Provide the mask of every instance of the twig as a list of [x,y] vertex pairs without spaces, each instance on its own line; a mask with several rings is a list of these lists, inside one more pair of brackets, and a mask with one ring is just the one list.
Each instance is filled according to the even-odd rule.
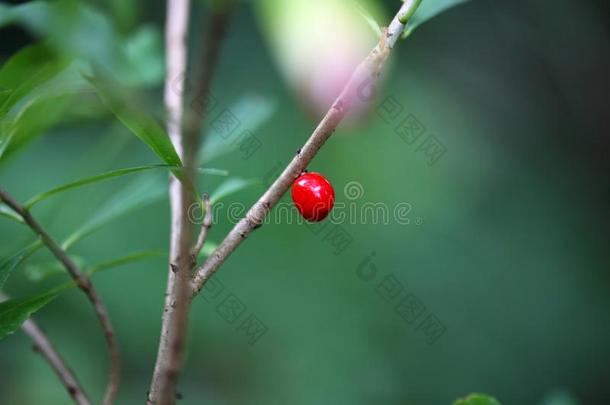
[[83,272],[78,267],[67,254],[34,218],[28,210],[17,202],[4,190],[0,188],[0,199],[22,217],[25,223],[40,237],[42,241],[53,254],[64,266],[76,284],[85,294],[93,306],[95,312],[103,331],[110,356],[109,379],[107,385],[103,402],[105,404],[110,404],[114,402],[118,390],[120,379],[120,359],[119,352],[115,337],[114,331],[105,306],[87,275]]
[[[81,405],[90,405],[91,402],[74,374],[61,356],[54,347],[48,338],[31,317],[22,324],[21,328],[31,339],[34,343],[33,348],[44,358],[45,358],[65,387],[76,404]],[[0,303],[10,298],[0,291]]]
[[186,142],[185,157],[188,163],[196,165],[199,149],[202,139],[202,130],[207,114],[207,101],[220,54],[220,46],[226,34],[229,23],[229,19],[233,6],[232,0],[225,0],[214,5],[208,19],[209,27],[206,33],[202,49],[198,53],[201,57],[197,64],[197,72],[192,93],[190,96],[191,102],[185,113],[183,124],[184,137]]
[[250,209],[244,218],[237,223],[217,248],[197,271],[192,282],[193,295],[197,294],[205,283],[251,232],[261,226],[265,217],[273,207],[290,187],[296,178],[301,174],[323,145],[334,132],[348,111],[354,98],[358,96],[365,86],[373,86],[390,52],[403,31],[408,20],[421,0],[407,0],[403,4],[378,44],[357,68],[343,90],[305,144],[270,187]]
[[76,404],[87,405],[92,404],[70,368],[65,363],[63,359],[53,346],[39,326],[30,317],[22,326],[23,331],[31,338],[34,343],[34,349],[46,359],[64,385]]
[[[193,202],[193,192],[175,178],[171,176],[169,189],[171,213],[170,263],[159,346],[153,377],[147,400],[147,404],[170,404],[175,402],[176,386],[183,361],[190,303],[190,292],[191,272],[196,263],[191,255],[193,225],[188,216],[189,208]],[[190,0],[168,0],[167,5],[166,38],[166,60],[167,68],[165,88],[165,102],[168,113],[168,133],[183,163],[186,176],[191,182],[194,178],[197,153],[203,121],[202,117],[197,118],[192,114],[184,114],[184,88],[176,89],[172,84],[175,79],[186,74],[187,56],[187,49],[186,45]],[[223,34],[226,17],[225,12],[215,12],[210,17],[210,39],[206,43],[205,59],[196,87],[197,96],[207,95],[218,55],[218,47]]]
[[195,260],[203,248],[206,240],[208,232],[212,225],[212,209],[210,199],[206,193],[203,198],[205,213],[200,232],[198,236],[197,241],[191,252],[191,253]]

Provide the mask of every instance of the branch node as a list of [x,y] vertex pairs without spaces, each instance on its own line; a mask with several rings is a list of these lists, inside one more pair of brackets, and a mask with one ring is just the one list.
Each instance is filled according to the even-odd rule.
[[203,194],[202,198],[204,205],[205,213],[201,228],[196,242],[191,251],[194,262],[192,263],[194,268],[196,264],[196,259],[198,255],[199,255],[205,244],[209,230],[211,229],[213,221],[212,208],[210,199],[208,194]]
[[342,99],[338,99],[332,106],[332,109],[337,111],[338,113],[342,115],[345,111],[345,104],[343,100]]
[[[263,221],[252,218],[252,215],[248,214],[247,213],[246,218],[245,218],[250,228],[254,230],[262,226],[262,222]],[[242,238],[246,238],[247,234],[246,236],[244,232],[241,232],[240,234]],[[264,216],[264,211],[263,214]]]

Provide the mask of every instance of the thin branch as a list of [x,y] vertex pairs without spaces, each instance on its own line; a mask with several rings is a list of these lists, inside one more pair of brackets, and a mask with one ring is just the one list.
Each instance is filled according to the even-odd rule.
[[408,20],[422,0],[406,0],[394,18],[377,45],[357,68],[344,88],[322,120],[307,141],[277,179],[250,209],[244,218],[237,223],[214,252],[197,271],[192,282],[193,295],[196,295],[207,281],[250,233],[262,225],[265,217],[303,171],[334,132],[350,108],[353,100],[372,88],[389,54],[402,33]]
[[[60,380],[76,404],[81,405],[90,405],[91,403],[85,391],[72,371],[61,356],[54,347],[48,338],[45,334],[32,318],[29,318],[20,328],[32,339],[34,349],[46,360],[53,369]],[[0,303],[10,298],[0,291]]]
[[198,236],[197,241],[190,254],[195,258],[197,257],[203,248],[206,240],[208,232],[212,225],[212,210],[210,198],[207,194],[203,194],[203,198],[205,213],[200,232]]
[[[170,263],[158,353],[150,389],[147,399],[147,404],[170,404],[175,402],[177,380],[182,367],[190,304],[190,286],[192,270],[196,264],[191,254],[193,227],[188,215],[190,206],[194,203],[192,191],[172,176],[169,189],[171,212]],[[190,0],[168,0],[167,5],[166,38],[166,58],[167,72],[165,87],[165,102],[168,113],[168,133],[182,160],[187,178],[192,181],[195,177],[197,155],[203,124],[203,117],[184,112],[184,86],[177,89],[172,83],[187,72],[187,36]],[[225,9],[219,9],[214,11],[210,17],[210,25],[201,72],[195,86],[197,97],[204,97],[208,94],[219,51],[219,44],[223,36],[227,17]]]
[[185,159],[196,166],[200,144],[202,140],[204,123],[207,118],[207,103],[213,79],[218,63],[221,45],[226,35],[233,6],[232,0],[225,0],[214,5],[208,18],[209,27],[206,31],[202,49],[198,51],[201,60],[197,61],[197,71],[191,98],[191,102],[186,111],[183,122],[184,137],[186,142]]
[[22,326],[23,331],[31,338],[34,343],[34,349],[46,359],[64,385],[76,404],[86,405],[90,405],[91,403],[84,390],[81,386],[70,368],[68,367],[63,359],[34,320],[30,317]]
[[17,202],[4,190],[0,188],[0,199],[22,217],[25,223],[40,237],[42,241],[53,254],[64,266],[76,284],[85,294],[91,303],[103,331],[110,356],[109,379],[107,385],[103,403],[110,404],[114,402],[118,390],[120,379],[120,359],[119,352],[113,328],[104,303],[97,293],[92,283],[87,275],[83,272],[78,267],[67,254],[34,218],[28,210]]

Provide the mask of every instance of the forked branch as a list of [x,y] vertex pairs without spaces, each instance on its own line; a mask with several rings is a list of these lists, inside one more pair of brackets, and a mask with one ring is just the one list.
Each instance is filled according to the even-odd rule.
[[68,272],[78,288],[83,291],[91,303],[103,331],[110,356],[109,378],[106,389],[103,404],[112,404],[115,400],[119,385],[120,379],[120,360],[118,347],[115,336],[114,330],[104,303],[97,293],[90,279],[72,260],[67,254],[37,221],[25,207],[20,204],[10,195],[4,190],[0,188],[0,201],[2,201],[17,213],[30,228],[33,232],[37,234],[45,245],[62,264]]
[[195,261],[197,257],[200,253],[203,248],[206,241],[208,232],[212,225],[213,216],[212,215],[212,209],[210,199],[208,195],[204,194],[202,198],[204,205],[205,212],[204,217],[200,231],[195,245],[193,248],[191,253]]
[[[171,404],[175,402],[176,386],[183,362],[191,294],[192,271],[196,264],[192,254],[193,225],[189,217],[189,209],[194,202],[192,191],[175,178],[171,177],[169,189],[171,213],[170,250],[170,262],[159,346],[153,377],[147,399],[147,404]],[[195,176],[196,162],[205,112],[204,105],[200,111],[185,110],[185,85],[176,88],[173,84],[178,77],[184,77],[187,84],[187,41],[190,0],[167,0],[166,38],[166,64],[165,103],[168,114],[167,128],[169,136],[183,163],[185,175],[192,182]],[[194,88],[195,101],[205,98],[209,90],[219,54],[219,47],[224,35],[230,8],[222,4],[215,7],[209,18],[209,26],[199,71]]]
[[331,135],[348,112],[354,99],[370,93],[383,66],[392,49],[404,30],[409,19],[413,14],[421,0],[406,0],[388,27],[377,45],[357,68],[344,88],[322,120],[304,145],[276,180],[249,210],[244,218],[237,223],[217,248],[197,271],[192,282],[192,294],[196,295],[207,281],[250,233],[262,224],[267,214],[286,192],[294,181],[305,169]]

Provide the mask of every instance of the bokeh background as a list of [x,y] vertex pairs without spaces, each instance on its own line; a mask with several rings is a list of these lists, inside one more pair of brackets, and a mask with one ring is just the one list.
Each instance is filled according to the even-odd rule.
[[[316,157],[309,169],[324,173],[334,183],[338,202],[410,204],[409,224],[327,223],[327,229],[284,223],[266,224],[243,244],[217,275],[224,288],[219,294],[196,298],[192,311],[187,364],[179,385],[182,404],[446,404],[472,391],[491,393],[505,404],[575,405],[608,403],[610,399],[609,168],[610,42],[607,1],[500,1],[472,0],[425,23],[397,48],[385,80],[367,114],[341,128]],[[231,176],[259,182],[222,200],[249,205],[256,200],[279,162],[286,163],[317,123],[318,111],[279,60],[270,17],[253,1],[236,4],[211,93],[218,103],[211,120],[225,108],[239,111],[244,124],[260,139],[260,148],[248,158],[239,148],[209,130],[208,141],[222,151],[203,165],[229,171]],[[59,184],[112,169],[159,162],[156,158],[90,95],[77,98],[65,114],[28,145],[0,160],[0,184],[21,201]],[[162,104],[164,2],[137,0],[80,2],[106,18],[115,32],[109,33],[68,14],[60,25],[43,14],[34,24],[6,23],[0,30],[0,60],[46,35],[57,36],[68,49],[111,62],[104,52],[128,45],[135,62],[121,79],[135,85],[145,108],[160,117]],[[124,364],[119,403],[141,403],[145,398],[156,354],[167,268],[162,255],[95,274],[94,281],[106,301],[118,335]],[[35,316],[94,398],[101,398],[106,380],[106,351],[99,328],[82,293],[69,290]],[[71,253],[87,265],[143,250],[167,250],[169,203],[163,198],[131,211],[76,245]],[[21,331],[0,342],[0,404],[68,404],[67,393]],[[58,239],[64,238],[139,177],[122,178],[62,194],[37,206],[34,213]],[[33,282],[32,277],[52,261],[42,250],[17,271],[4,289],[14,297],[34,294],[65,281],[61,272]],[[396,133],[396,126],[410,114],[447,150],[435,164]],[[0,253],[5,257],[34,239],[29,230],[4,218],[0,223]],[[205,28],[206,5],[194,1],[192,43],[195,50]],[[425,310],[417,320],[405,319],[394,309],[406,296]],[[252,314],[267,328],[254,344],[239,325]],[[245,310],[233,324],[222,316],[222,302],[237,298]],[[377,113],[389,96],[401,106],[401,115],[389,124]],[[376,13],[385,20],[400,6],[397,0],[375,2]],[[211,231],[211,240],[218,243],[232,225],[222,215]],[[202,175],[199,186],[212,193],[227,177]],[[330,234],[339,228],[351,241],[339,253]],[[387,300],[388,279],[400,282],[404,289],[399,298]],[[356,181],[364,194],[351,201],[343,189]],[[434,319],[444,332],[432,337],[423,320]],[[363,269],[377,271],[370,281],[358,275]],[[0,14],[10,5],[23,2],[1,2]],[[164,181],[166,173],[146,174]],[[315,27],[316,20],[295,23]]]

